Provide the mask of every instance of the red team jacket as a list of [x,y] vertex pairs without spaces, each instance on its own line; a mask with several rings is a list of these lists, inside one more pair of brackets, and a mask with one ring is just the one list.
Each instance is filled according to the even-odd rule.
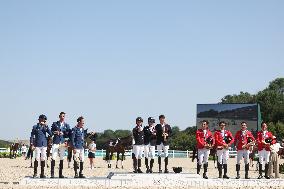
[[[215,145],[217,148],[221,146],[223,147],[224,143],[225,145],[226,143],[223,138],[222,135],[221,130],[216,130],[218,131],[215,131],[214,135],[215,141]],[[230,137],[232,139],[228,145],[229,147],[232,143],[233,145],[234,139],[231,132],[227,130],[225,130],[224,135],[224,137]]]
[[[258,147],[258,151],[260,151],[264,149],[267,151],[270,151],[270,147],[269,145],[265,145],[261,142],[267,138],[269,138],[273,139],[273,135],[272,134],[271,132],[267,131],[264,137],[263,136],[263,131],[259,131],[257,134],[257,141]],[[274,144],[277,142],[274,140],[272,140],[272,143],[270,144]]]
[[[197,148],[199,149],[203,149],[206,143],[206,141],[205,140],[210,137],[212,137],[213,140],[213,137],[211,132],[208,128],[207,131],[205,138],[204,135],[203,129],[198,129],[196,133]],[[214,144],[214,139],[213,141],[213,146]]]
[[[242,137],[242,131],[240,130],[238,131],[237,132],[235,136],[234,143],[235,147],[236,145],[237,150],[243,150],[242,146],[248,143],[247,142],[248,137],[251,137],[254,141],[255,139],[250,131],[246,130],[246,134],[245,137]],[[248,147],[247,150],[249,149]]]

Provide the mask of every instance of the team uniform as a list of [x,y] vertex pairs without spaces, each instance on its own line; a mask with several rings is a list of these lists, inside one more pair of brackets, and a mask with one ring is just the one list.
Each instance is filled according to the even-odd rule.
[[[273,140],[273,136],[271,132],[267,131],[259,131],[257,134],[257,139],[259,158],[259,177],[257,178],[262,178],[262,167],[264,163],[265,165],[265,178],[269,179],[268,172],[269,167],[270,149],[270,145],[277,143],[275,142],[277,141]],[[263,140],[264,141],[269,144],[266,144],[268,145],[263,144]]]
[[[41,161],[41,172],[40,176],[41,178],[45,178],[44,171],[46,157],[47,143],[47,134],[50,136],[52,136],[51,130],[49,129],[48,125],[42,125],[39,123],[36,125],[34,125],[31,132],[30,143],[32,145],[35,147],[35,154],[34,169],[34,173],[33,177],[37,177],[37,173],[38,161]],[[44,118],[42,117],[40,116],[40,118]]]
[[[171,136],[172,133],[171,126],[167,124],[160,125],[162,124],[157,124],[155,127],[157,139],[156,144],[157,145],[158,157],[159,170],[160,174],[162,172],[161,167],[161,157],[163,152],[164,156],[165,168],[164,173],[168,173],[168,167],[167,169],[168,163],[168,156],[169,144],[169,140]],[[165,133],[168,135],[166,136],[162,135]]]
[[[52,156],[51,165],[51,178],[54,178],[54,173],[55,161],[58,155],[59,155],[60,159],[59,170],[59,178],[64,178],[64,176],[62,174],[63,166],[63,162],[65,154],[66,149],[67,151],[69,137],[70,137],[71,130],[69,124],[68,124],[64,122],[56,121],[58,122],[54,122],[51,127],[51,130],[53,134]],[[58,132],[62,133],[60,134],[56,133]]]
[[[84,149],[86,132],[84,129],[76,126],[72,130],[71,141],[73,148],[74,149],[76,153],[73,156],[74,160],[74,164],[75,178],[85,178],[85,177],[82,172],[83,171],[84,157]],[[78,167],[78,161],[80,161],[80,166],[79,177],[77,171]]]
[[134,173],[142,173],[141,168],[141,161],[143,153],[144,145],[144,136],[143,127],[138,125],[133,128],[132,132],[134,140],[133,149],[133,155],[134,153],[133,161]]
[[223,178],[229,178],[227,175],[227,164],[229,157],[229,150],[228,148],[224,148],[224,145],[228,144],[228,147],[233,144],[234,140],[231,132],[227,130],[217,130],[214,134],[215,144],[217,151],[218,163],[217,165],[219,173],[219,178],[222,178],[222,168],[224,169],[224,173]]
[[252,142],[256,140],[255,139],[250,131],[246,130],[238,130],[236,134],[234,140],[234,145],[236,146],[237,152],[237,163],[236,165],[237,177],[235,178],[239,179],[240,177],[240,173],[239,175],[240,169],[240,165],[242,158],[244,158],[245,170],[245,178],[248,179],[249,179],[248,175],[249,167],[249,163],[250,145],[247,146],[247,144],[254,143]]
[[[153,126],[145,126],[143,130],[144,134],[144,151],[145,161],[146,169],[147,169],[146,173],[152,173],[153,164],[154,164],[155,151],[156,141],[156,137],[155,132],[156,134],[155,126],[151,125]],[[151,159],[150,162],[150,166],[149,168],[148,161],[149,157]]]
[[211,146],[214,146],[214,140],[211,131],[208,129],[202,130],[204,129],[198,129],[196,133],[196,137],[198,153],[197,173],[198,174],[200,174],[200,172],[202,164],[203,164],[204,169],[203,178],[208,178],[206,174],[207,173],[208,165],[208,158],[210,153],[210,149],[205,146],[208,144]]

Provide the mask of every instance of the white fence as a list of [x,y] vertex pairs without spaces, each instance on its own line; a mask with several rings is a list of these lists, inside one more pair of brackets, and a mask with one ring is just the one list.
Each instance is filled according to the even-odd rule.
[[[169,157],[172,158],[188,158],[192,157],[193,151],[188,151],[190,150],[185,151],[173,150],[169,150]],[[102,150],[97,150],[96,153],[96,157],[104,157],[106,154],[106,150]],[[237,153],[237,151],[229,151],[229,156],[232,157],[236,157]],[[9,152],[9,148],[0,148],[0,153],[3,152]],[[127,152],[126,150],[125,156],[131,156],[132,154],[132,150],[128,150]],[[85,155],[87,156],[88,153],[88,149],[85,150]],[[156,157],[158,153],[156,149],[155,153],[156,155]],[[67,155],[67,150],[65,153],[66,157]],[[17,152],[20,153],[20,151]],[[116,156],[116,153],[115,154]]]

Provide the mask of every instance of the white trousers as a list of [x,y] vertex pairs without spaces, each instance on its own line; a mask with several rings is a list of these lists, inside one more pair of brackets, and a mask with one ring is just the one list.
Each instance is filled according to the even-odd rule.
[[144,156],[145,158],[149,158],[150,157],[152,159],[154,159],[155,155],[155,146],[151,146],[149,143],[148,145],[144,145]]
[[35,150],[35,159],[38,161],[42,160],[40,161],[45,161],[46,159],[46,155],[47,147],[36,147]]
[[202,149],[198,149],[198,164],[201,165],[204,163],[207,163],[208,161],[209,155],[210,153],[210,149],[204,148]]
[[262,164],[264,163],[265,164],[269,163],[270,151],[267,151],[264,149],[258,152],[259,156],[259,163]]
[[162,152],[164,153],[164,157],[168,157],[168,155],[169,145],[165,145],[162,143],[159,145],[157,145],[158,156],[161,156]]
[[84,149],[75,149],[76,152],[73,157],[75,161],[76,161],[79,162],[77,161],[84,162]]
[[145,145],[133,145],[133,152],[135,155],[136,159],[142,159],[143,152],[144,146]]
[[246,150],[238,150],[237,153],[237,164],[240,164],[242,159],[243,157],[244,159],[244,163],[247,164],[249,163],[249,157],[250,151],[245,149]]
[[223,149],[221,150],[217,150],[218,162],[218,163],[223,164],[227,164],[229,157],[229,150],[227,149]]
[[59,144],[53,144],[52,147],[52,159],[55,160],[56,160],[56,159],[59,154],[60,160],[63,160],[65,155],[65,151],[67,150],[67,147],[64,146]]

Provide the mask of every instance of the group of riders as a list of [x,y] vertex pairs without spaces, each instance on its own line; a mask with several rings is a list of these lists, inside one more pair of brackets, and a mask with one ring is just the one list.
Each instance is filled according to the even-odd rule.
[[[259,159],[259,174],[258,179],[263,178],[263,165],[265,174],[264,178],[270,179],[268,171],[269,171],[269,163],[271,148],[276,142],[276,137],[272,135],[272,133],[267,130],[267,124],[264,122],[261,123],[261,131],[257,132],[257,137],[255,138],[251,132],[247,128],[247,123],[242,121],[240,130],[236,132],[235,137],[233,137],[231,132],[225,129],[227,124],[223,121],[219,122],[220,129],[214,132],[214,137],[208,127],[209,122],[207,120],[203,120],[201,126],[202,127],[197,130],[196,135],[198,154],[197,173],[199,174],[203,163],[204,171],[203,178],[208,179],[207,174],[208,162],[208,158],[210,151],[210,149],[215,148],[217,151],[217,155],[218,159],[217,166],[219,174],[219,178],[229,179],[228,174],[227,176],[229,153],[229,148],[233,143],[235,146],[237,151],[237,155],[236,170],[237,174],[236,179],[240,179],[240,164],[242,159],[244,159],[245,171],[245,179],[249,179],[249,166],[250,152],[252,147],[256,145],[258,149]],[[224,171],[222,175],[223,169]]]
[[[196,138],[198,154],[197,170],[197,174],[200,174],[202,164],[204,169],[203,178],[208,179],[207,173],[208,167],[208,160],[211,148],[215,148],[217,151],[218,161],[217,166],[219,174],[219,178],[229,179],[227,174],[229,154],[229,148],[233,143],[237,150],[237,156],[236,169],[237,175],[236,179],[240,179],[240,165],[242,158],[244,158],[245,170],[245,178],[248,179],[250,148],[257,144],[259,155],[259,179],[263,178],[262,171],[263,165],[265,169],[265,178],[269,179],[268,171],[269,167],[270,146],[276,143],[276,138],[267,129],[267,124],[264,122],[261,123],[261,131],[258,132],[256,139],[247,128],[247,123],[242,121],[240,130],[236,133],[234,138],[230,131],[226,129],[226,124],[223,120],[219,124],[220,129],[215,131],[213,135],[209,129],[207,120],[203,120],[200,127],[196,132]],[[50,129],[47,123],[47,117],[41,114],[38,119],[38,123],[32,127],[30,142],[31,146],[35,150],[34,173],[33,177],[37,177],[37,170],[40,161],[41,170],[40,174],[40,178],[46,178],[44,173],[46,157],[47,143],[47,135],[53,136],[51,167],[51,178],[54,178],[54,173],[55,161],[58,155],[60,157],[59,168],[59,178],[65,178],[62,173],[63,167],[63,160],[68,146],[72,146],[73,154],[75,178],[86,178],[83,174],[84,160],[84,149],[86,136],[89,135],[84,128],[84,119],[82,116],[77,119],[77,125],[72,128],[65,121],[65,112],[60,112],[58,121],[53,123]],[[152,173],[154,164],[155,152],[156,148],[158,152],[158,161],[159,173],[162,173],[162,157],[164,157],[164,173],[169,173],[168,167],[169,143],[172,132],[171,126],[165,122],[165,115],[160,115],[158,125],[153,117],[148,117],[148,125],[143,128],[143,119],[140,117],[136,118],[136,124],[132,131],[133,139],[133,147],[132,156],[134,173],[142,173],[141,167],[143,154],[145,159],[146,173]]]

